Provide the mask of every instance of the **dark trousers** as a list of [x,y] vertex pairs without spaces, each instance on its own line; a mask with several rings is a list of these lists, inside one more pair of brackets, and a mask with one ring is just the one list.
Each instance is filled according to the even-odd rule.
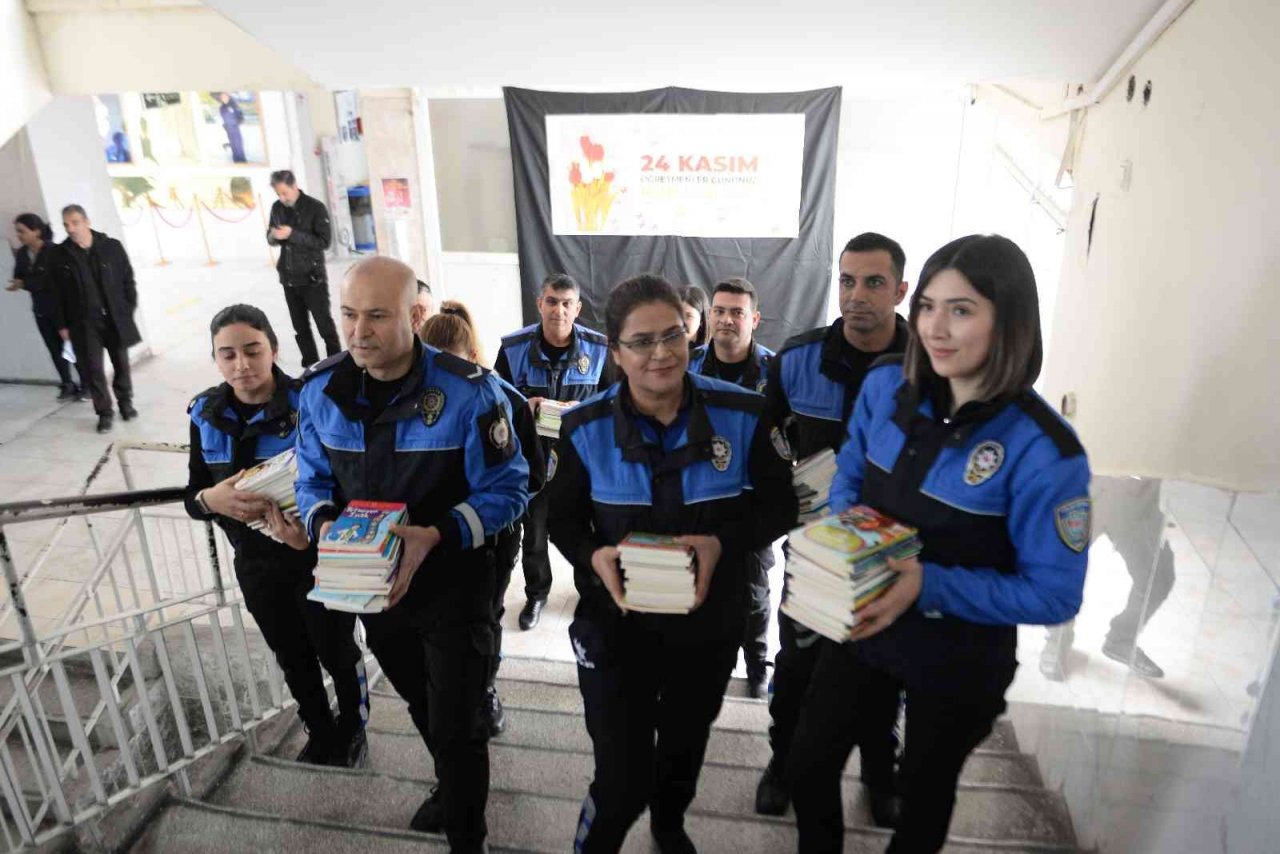
[[552,576],[548,551],[548,492],[543,490],[530,499],[526,515],[523,518],[522,563],[525,580],[525,591],[527,599],[546,600],[552,585]]
[[285,298],[304,366],[308,366],[320,360],[310,324],[310,318],[314,318],[316,327],[326,347],[326,355],[331,356],[341,351],[340,341],[331,312],[329,291],[327,281],[313,284],[284,287]]
[[113,413],[112,400],[105,377],[104,351],[110,359],[114,373],[111,387],[118,405],[131,404],[133,393],[127,347],[123,346],[115,326],[108,316],[102,315],[89,321],[72,332],[73,347],[77,358],[82,384],[87,385],[92,398],[95,412],[100,415]]
[[1166,517],[1159,504],[1161,480],[1152,478],[1096,477],[1091,485],[1093,503],[1093,541],[1105,532],[1123,559],[1132,582],[1126,606],[1111,622],[1106,642],[1124,647],[1134,645],[1142,628],[1169,596],[1175,581],[1174,557],[1171,548],[1164,539]]
[[749,678],[763,677],[767,658],[767,637],[770,608],[769,570],[775,565],[771,546],[763,549],[748,558],[747,565],[748,595],[746,605],[746,618],[741,646]]
[[426,632],[413,625],[409,614],[393,609],[382,614],[362,615],[369,645],[393,687],[408,704],[408,710],[433,759],[448,841],[454,854],[466,854],[482,851],[487,833],[485,814],[489,784],[488,730],[477,713],[484,698],[492,657],[479,651],[469,627],[448,631]]
[[648,806],[653,830],[680,828],[694,795],[712,724],[718,714],[737,654],[738,632],[697,643],[667,643],[660,633],[626,625],[608,645],[602,643],[590,624],[580,618],[575,620],[569,632],[579,656],[578,676],[595,762],[594,776],[579,819],[577,850],[585,854],[619,851],[632,824]]
[[[825,647],[837,646],[779,611],[780,650],[776,659],[770,708],[771,721],[769,735],[775,763],[780,770],[786,767],[798,724],[809,697],[819,659]],[[874,713],[867,716],[864,727],[855,733],[855,742],[860,748],[861,778],[867,785],[877,788],[892,788],[894,784],[894,765],[898,744],[895,732],[900,702],[899,686],[881,683],[867,686],[860,701]]]
[[[291,693],[299,705],[299,715],[310,734],[321,739],[349,736],[364,726],[368,718],[368,695],[362,655],[353,635],[355,615],[329,610],[305,598],[314,582],[309,573],[274,572],[275,566],[238,575],[246,606],[275,655]],[[321,664],[332,678],[340,716],[335,724],[324,685]]]
[[[861,733],[892,728],[897,702],[891,707],[878,699],[898,694],[899,684],[892,675],[861,662],[853,645],[824,643],[791,747],[787,773],[797,820],[800,854],[828,854],[843,851],[844,831],[841,779],[846,762]],[[929,854],[943,848],[953,811],[957,782],[966,758],[991,732],[995,719],[1006,708],[1002,694],[988,695],[978,688],[960,697],[907,688],[907,741],[897,784],[904,806],[901,822],[887,850],[888,854]]]
[[39,314],[34,314],[35,321],[43,341],[49,353],[59,377],[63,390],[75,389],[75,384],[72,380],[69,363],[62,357],[63,343],[56,325],[52,319]]
[[488,686],[494,687],[501,660],[502,628],[502,621],[505,614],[505,595],[511,580],[521,541],[520,523],[518,521],[510,527],[500,532],[497,536],[495,552],[495,561],[497,574],[493,607],[493,617],[494,633],[497,652],[493,657]]

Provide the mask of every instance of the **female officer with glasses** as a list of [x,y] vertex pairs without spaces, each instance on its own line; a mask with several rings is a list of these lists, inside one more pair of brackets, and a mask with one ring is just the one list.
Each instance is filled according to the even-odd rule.
[[[663,854],[696,850],[683,828],[684,813],[693,799],[712,721],[718,714],[742,635],[747,581],[744,568],[750,554],[783,534],[797,514],[784,443],[765,418],[762,395],[687,371],[688,355],[680,296],[664,278],[646,274],[622,282],[610,293],[605,312],[609,351],[624,378],[565,414],[559,443],[548,463],[551,539],[572,564],[580,600],[570,629],[588,729],[594,744],[595,774],[581,812],[575,843],[579,852],[617,852],[636,818],[649,807],[651,833]],[[617,544],[630,533],[676,534],[696,555],[694,610],[687,614],[641,613],[627,609]]]
[[904,809],[888,853],[938,852],[946,840],[961,768],[1005,708],[1004,693],[1015,676],[1017,624],[1059,624],[1075,615],[1081,603],[1089,539],[1089,465],[1076,435],[1031,388],[1040,371],[1042,353],[1037,292],[1032,267],[1018,246],[1001,236],[972,235],[946,244],[926,262],[910,306],[910,337],[904,360],[887,356],[868,373],[856,403],[831,490],[831,507],[838,512],[861,502],[919,529],[923,550],[918,559],[889,562],[900,576],[885,595],[861,611],[848,643],[827,645],[820,653],[791,749],[788,768],[802,852],[839,852],[844,845],[841,775],[857,732],[892,726],[864,700],[887,687],[905,686],[907,739],[898,782]]

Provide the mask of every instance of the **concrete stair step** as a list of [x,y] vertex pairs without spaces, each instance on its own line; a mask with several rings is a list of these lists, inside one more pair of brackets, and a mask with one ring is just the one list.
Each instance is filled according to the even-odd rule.
[[[429,791],[430,781],[398,779],[385,775],[335,769],[322,769],[279,760],[259,758],[241,764],[209,799],[214,806],[266,813],[295,821],[315,822],[352,829],[406,828],[411,817]],[[544,790],[539,792],[505,790],[495,777],[487,809],[491,845],[497,850],[561,852],[571,848],[583,788],[570,797]],[[788,821],[745,816],[723,816],[702,811],[696,802],[686,823],[690,833],[702,851],[733,851],[745,854],[794,850],[796,845],[794,826]],[[855,826],[846,835],[846,852],[882,852],[887,835],[877,830]],[[647,833],[647,819],[642,817],[633,830],[624,851],[647,852],[653,850]],[[984,850],[983,846],[960,843],[950,848],[956,851]],[[1011,850],[1071,850],[1036,847]],[[440,838],[421,834],[423,841]]]

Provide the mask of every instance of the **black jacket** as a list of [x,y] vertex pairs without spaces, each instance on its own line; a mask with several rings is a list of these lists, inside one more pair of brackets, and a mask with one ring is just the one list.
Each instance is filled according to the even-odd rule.
[[[137,292],[134,274],[127,254],[121,242],[95,230],[89,250],[82,250],[69,239],[57,245],[52,261],[53,279],[56,294],[53,319],[58,328],[69,328],[74,342],[78,334],[100,309],[105,308],[125,348],[141,343],[141,336],[132,318],[137,306]],[[101,281],[101,293],[93,272],[95,268]]]
[[[328,282],[325,264],[325,251],[331,243],[332,235],[329,213],[323,203],[301,192],[292,208],[277,200],[271,209],[267,238],[269,245],[280,246],[280,256],[277,262],[280,283],[289,286],[303,286]],[[293,229],[289,238],[283,242],[271,237],[270,229],[286,225]]]
[[46,240],[33,262],[28,253],[26,247],[21,247],[15,251],[15,265],[13,278],[22,281],[23,287],[31,296],[33,310],[35,314],[52,319],[56,317],[56,290],[50,270],[57,245]]

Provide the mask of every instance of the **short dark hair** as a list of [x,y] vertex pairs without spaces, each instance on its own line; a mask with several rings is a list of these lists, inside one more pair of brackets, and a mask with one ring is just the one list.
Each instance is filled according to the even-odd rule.
[[639,306],[651,303],[664,303],[672,307],[679,315],[682,311],[682,301],[674,286],[664,278],[655,274],[642,274],[624,280],[614,287],[609,294],[605,307],[605,325],[607,339],[612,347],[617,344],[627,317]]
[[39,215],[32,213],[23,213],[15,217],[14,224],[20,224],[29,230],[37,232],[41,235],[41,239],[47,242],[52,240],[52,230],[50,224],[44,221]]
[[904,370],[906,377],[918,387],[937,378],[917,331],[919,304],[933,278],[943,270],[954,270],[964,276],[977,292],[994,304],[995,318],[992,343],[984,369],[985,376],[979,393],[983,399],[1012,396],[1030,389],[1039,376],[1043,355],[1037,287],[1033,270],[1025,254],[1013,241],[998,235],[970,235],[952,241],[933,253],[923,267],[918,284],[910,302],[909,325],[912,333],[905,352]]
[[738,294],[747,294],[750,298],[750,302],[753,312],[758,306],[758,295],[755,287],[749,280],[739,277],[730,277],[719,282],[714,286],[711,296],[712,303],[716,294],[723,292]]
[[876,232],[865,232],[854,237],[845,246],[841,254],[852,252],[858,253],[880,251],[886,251],[890,256],[898,282],[902,281],[905,269],[906,260],[904,251],[899,243],[890,238]]
[[545,277],[538,292],[541,297],[548,289],[556,292],[571,290],[578,292],[580,291],[578,284],[572,277],[567,274],[561,273],[554,273]]
[[428,294],[432,294],[432,290],[428,283],[420,279],[417,280],[417,292],[420,294],[424,293]]
[[233,304],[217,312],[210,323],[211,344],[213,339],[220,330],[228,326],[238,324],[244,324],[265,334],[273,351],[278,350],[278,340],[269,320],[262,310],[254,306],[246,304]]
[[273,187],[280,184],[283,184],[291,187],[296,186],[296,178],[293,172],[287,169],[273,171],[270,176],[270,183]]
[[681,302],[695,309],[700,317],[699,329],[692,343],[697,346],[706,343],[707,337],[707,324],[710,302],[705,290],[700,285],[688,284],[678,288],[678,295]]
[[80,204],[68,204],[62,209],[61,214],[63,219],[72,214],[78,214],[83,218],[88,219],[87,211]]

